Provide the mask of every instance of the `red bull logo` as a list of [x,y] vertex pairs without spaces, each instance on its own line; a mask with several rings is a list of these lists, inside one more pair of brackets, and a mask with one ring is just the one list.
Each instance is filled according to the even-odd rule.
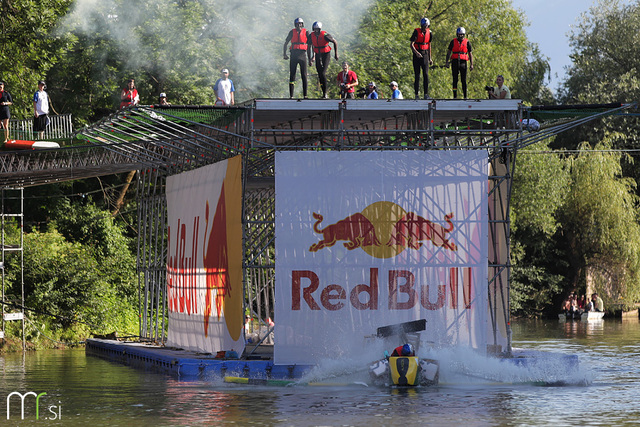
[[349,250],[360,248],[370,255],[377,258],[389,258],[397,255],[407,248],[420,249],[427,240],[435,246],[453,251],[457,251],[457,245],[447,237],[454,229],[454,225],[452,221],[453,213],[446,215],[443,219],[446,226],[430,221],[413,212],[407,212],[397,204],[390,202],[383,201],[374,203],[366,207],[362,212],[351,215],[333,224],[320,228],[320,224],[324,219],[322,215],[314,212],[313,217],[316,221],[313,227],[314,232],[322,235],[322,239],[309,248],[309,252],[316,252],[326,247],[334,246],[337,242],[342,241],[345,248]]

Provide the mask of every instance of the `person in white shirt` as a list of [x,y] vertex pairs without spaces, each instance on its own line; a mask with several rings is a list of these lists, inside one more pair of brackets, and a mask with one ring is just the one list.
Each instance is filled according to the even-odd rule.
[[35,92],[33,99],[34,112],[33,129],[34,132],[38,133],[38,138],[42,138],[48,122],[49,106],[49,98],[47,92],[45,91],[46,85],[44,81],[40,80],[38,83],[38,91]]
[[220,106],[229,106],[235,104],[234,95],[235,89],[232,81],[229,77],[229,70],[225,68],[221,70],[222,77],[217,80],[213,88],[216,95],[216,100],[215,105]]

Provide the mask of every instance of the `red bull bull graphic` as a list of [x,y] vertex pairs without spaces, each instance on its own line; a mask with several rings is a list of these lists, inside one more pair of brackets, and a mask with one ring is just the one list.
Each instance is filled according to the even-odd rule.
[[[316,220],[313,226],[313,231],[322,235],[322,239],[309,248],[309,252],[316,252],[324,248],[333,246],[340,241],[344,241],[343,246],[350,251],[360,247],[372,256],[379,258],[387,258],[401,253],[405,248],[420,249],[425,241],[429,241],[435,246],[454,251],[458,250],[456,244],[450,241],[447,235],[455,229],[452,220],[455,214],[451,213],[444,216],[446,227],[428,220],[413,212],[407,212],[397,204],[383,201],[374,203],[366,208],[361,212],[353,214],[333,224],[329,224],[320,230],[319,225],[324,219],[322,215],[314,212],[312,217]],[[379,235],[383,236],[382,244]]]
[[276,152],[276,225],[275,364],[311,363],[334,358],[336,354],[355,355],[367,352],[367,338],[380,326],[426,318],[427,328],[421,338],[436,346],[467,346],[480,351],[486,350],[491,320],[488,315],[488,155],[481,151],[409,152]]
[[242,310],[243,291],[242,287],[241,170],[241,157],[232,159],[172,177],[167,178],[168,238],[167,275],[167,290],[169,314],[168,344],[192,350],[211,352],[230,349],[242,352],[244,345],[242,338],[243,319]]

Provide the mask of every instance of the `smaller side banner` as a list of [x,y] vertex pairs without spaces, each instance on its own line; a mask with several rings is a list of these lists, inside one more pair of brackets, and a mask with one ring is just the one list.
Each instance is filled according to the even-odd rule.
[[317,363],[321,360],[362,353],[367,336],[375,335],[379,327],[423,319],[428,322],[421,338],[440,346],[467,346],[485,351],[487,345],[488,313],[487,275],[488,271],[488,160],[486,151],[459,151],[356,152],[276,152],[276,329],[275,364]]
[[169,322],[167,345],[194,351],[213,353],[223,350],[235,350],[241,354],[244,349],[243,325],[242,250],[241,199],[242,195],[241,156],[167,178],[168,253],[167,258],[167,287]]

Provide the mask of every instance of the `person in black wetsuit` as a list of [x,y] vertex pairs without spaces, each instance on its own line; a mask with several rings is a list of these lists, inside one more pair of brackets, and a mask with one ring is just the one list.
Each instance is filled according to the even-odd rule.
[[285,60],[290,59],[286,52],[289,42],[291,42],[290,53],[291,53],[289,91],[290,98],[293,99],[297,67],[300,66],[300,70],[303,87],[303,96],[307,99],[307,88],[308,84],[307,75],[307,61],[311,66],[311,55],[312,53],[309,34],[304,27],[304,23],[302,18],[296,18],[294,21],[295,28],[290,31],[285,41],[283,49],[283,56]]
[[429,28],[430,22],[428,18],[422,18],[420,22],[420,28],[415,29],[410,39],[411,43],[411,49],[413,53],[414,83],[414,89],[415,99],[419,99],[420,75],[422,72],[424,93],[424,99],[428,99],[429,75],[428,77],[429,66],[433,64],[431,53],[431,45],[432,35]]
[[327,82],[326,73],[328,69],[331,56],[331,48],[328,43],[332,43],[334,47],[334,56],[336,61],[338,61],[338,54],[337,41],[330,34],[325,31],[322,31],[322,23],[318,21],[314,22],[312,27],[313,31],[310,35],[312,48],[312,61],[315,60],[316,68],[324,99],[327,99]]
[[473,68],[473,61],[472,48],[469,40],[465,38],[466,32],[464,27],[459,27],[456,31],[456,38],[451,41],[448,48],[445,65],[448,68],[451,63],[453,83],[453,98],[457,98],[457,92],[458,74],[460,74],[460,78],[462,85],[463,94],[465,99],[467,98],[467,83],[466,79],[467,73],[467,69],[472,72]]

